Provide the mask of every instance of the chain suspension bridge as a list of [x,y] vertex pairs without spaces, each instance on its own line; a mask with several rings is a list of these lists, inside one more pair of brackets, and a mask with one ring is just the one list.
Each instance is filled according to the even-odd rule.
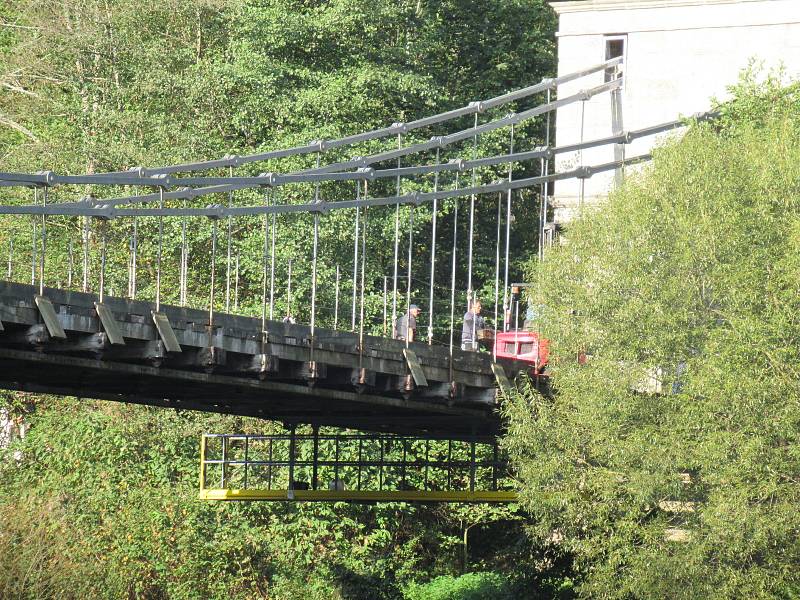
[[[213,436],[203,442],[201,484],[206,498],[259,497],[315,497],[321,468],[332,470],[334,498],[381,499],[395,468],[393,500],[509,500],[514,494],[497,490],[502,467],[495,440],[503,428],[498,412],[498,388],[510,388],[518,374],[530,371],[530,363],[485,352],[462,350],[460,314],[489,282],[474,280],[476,203],[497,203],[493,297],[482,300],[494,308],[493,334],[520,330],[518,300],[509,281],[511,226],[522,189],[538,196],[538,255],[543,256],[549,222],[548,183],[565,179],[582,179],[649,160],[650,154],[626,157],[623,148],[634,140],[683,127],[682,119],[634,131],[613,131],[606,137],[560,147],[550,144],[552,111],[608,93],[616,103],[623,85],[622,57],[451,111],[350,136],[245,156],[97,174],[63,175],[48,171],[33,173],[0,172],[0,187],[30,189],[30,200],[0,203],[0,215],[30,221],[26,242],[15,236],[5,241],[8,252],[7,281],[0,283],[0,388],[259,417],[284,422],[292,433],[285,439]],[[320,288],[320,222],[343,209],[352,213],[350,297],[344,298],[340,265],[336,265],[333,319],[321,319]],[[280,227],[300,227],[302,216],[310,217],[310,298],[293,297],[292,261],[287,262],[284,289],[277,288],[276,246]],[[377,282],[368,277],[370,212],[394,208],[391,272]],[[417,341],[390,339],[390,327],[417,298],[412,282],[427,278],[427,328]],[[461,472],[469,491],[430,494],[404,489],[408,470],[431,471]],[[247,218],[263,232],[256,281],[244,281],[234,233]],[[553,157],[611,144],[623,149],[621,160],[552,172]],[[48,268],[49,231],[60,218],[82,228],[81,240],[64,239],[67,264]],[[350,460],[338,457],[345,438],[318,435],[323,426],[369,431]],[[190,259],[188,228],[200,218],[211,221],[210,253]],[[127,255],[127,294],[113,294],[106,281],[109,256]],[[515,147],[515,131],[538,118],[544,120],[544,145],[525,150]],[[205,303],[192,305],[191,260],[201,260],[210,270]],[[508,132],[506,154],[479,155],[479,137],[501,130]],[[429,255],[415,258],[414,220],[422,211],[430,225]],[[231,492],[239,470],[242,490],[252,487],[256,472],[269,473],[269,485],[278,480],[280,492]],[[165,229],[180,232],[177,282],[165,277],[173,253],[165,250]],[[241,288],[260,291],[260,314],[237,315]],[[313,460],[299,463],[295,426],[311,425],[315,434],[307,440]],[[605,74],[605,81],[571,96],[558,97],[558,86],[579,79],[593,81]],[[383,320],[376,323],[364,300],[373,292],[383,297]],[[144,247],[154,250],[152,282],[141,284]],[[281,169],[281,162],[311,155],[316,165],[300,171]],[[430,458],[431,440],[450,440],[448,457]],[[347,496],[339,472],[357,471],[358,486]],[[495,118],[496,110],[512,103],[522,106],[538,98],[538,105]],[[397,144],[366,155],[352,156],[360,146]],[[310,490],[297,489],[296,474],[309,469]],[[380,493],[361,487],[369,469],[377,479]],[[300,301],[308,308],[308,324],[293,322]],[[449,305],[435,305],[434,289],[449,290]],[[467,259],[466,281],[456,275],[458,254]],[[452,228],[450,248],[437,244],[445,227]],[[336,459],[319,459],[319,447],[336,448]],[[444,259],[450,263],[448,281],[436,280]],[[146,220],[154,221],[154,239],[142,239]],[[207,478],[213,469],[220,489],[206,491]],[[260,164],[278,168],[257,174],[240,174]],[[419,132],[442,130],[449,131],[419,142]],[[76,198],[67,196],[78,185],[92,192]],[[515,179],[515,168],[529,173],[536,167],[539,175]],[[372,189],[386,190],[394,182],[393,195],[373,195]],[[427,266],[422,276],[411,269],[415,260]],[[468,229],[466,239],[457,235],[459,222]],[[451,130],[471,118],[472,127]],[[467,446],[453,455],[453,443]]]

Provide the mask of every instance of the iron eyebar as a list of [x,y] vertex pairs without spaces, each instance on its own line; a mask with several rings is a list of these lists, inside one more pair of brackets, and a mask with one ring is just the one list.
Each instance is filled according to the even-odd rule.
[[106,212],[99,214],[94,217],[106,221],[110,221],[117,217],[114,208],[110,206],[104,204],[97,207],[102,211]]
[[[195,171],[221,167],[240,166],[247,163],[323,151],[344,145],[343,141],[352,139],[352,144],[364,140],[380,138],[398,134],[395,125],[402,125],[405,132],[454,119],[464,115],[479,112],[548,90],[556,88],[559,84],[566,83],[622,63],[622,57],[617,57],[585,69],[554,78],[542,79],[540,83],[514,91],[483,101],[472,102],[467,106],[402,124],[397,123],[390,127],[345,137],[338,140],[321,140],[307,145],[244,156],[227,155],[220,159],[151,168],[134,167],[140,177],[156,174],[165,174],[184,171]],[[122,175],[118,172],[103,174],[112,177]]]
[[16,181],[0,180],[0,187],[4,187],[27,188],[31,189],[37,187],[37,184],[29,181]]
[[[618,135],[565,146],[478,159],[478,164],[500,164],[542,157],[550,160],[559,153],[570,152],[585,148],[614,143],[629,143],[638,138],[685,126],[685,120],[673,120],[659,125],[628,131]],[[219,178],[232,183],[215,187],[197,188],[184,187],[179,190],[165,193],[165,199],[182,198],[191,199],[212,193],[228,192],[231,187],[238,189],[265,185],[260,181],[252,185],[238,183],[243,178]],[[37,182],[44,181],[44,175],[38,174],[0,173],[0,178],[6,177],[7,181],[18,182],[26,187],[37,187]],[[108,200],[107,204],[126,204],[151,201],[158,198],[154,195],[141,195]],[[165,187],[177,184],[181,181],[162,174],[159,181],[148,180],[147,184],[156,187]],[[449,170],[441,164],[415,167],[421,173]],[[394,177],[396,172],[389,170],[373,170],[368,178]],[[695,119],[704,121],[713,120],[719,116],[719,112],[707,112],[693,115]],[[78,206],[93,202],[89,197],[76,202],[64,203]],[[455,166],[456,170],[463,170],[471,165],[469,160]],[[348,162],[363,165],[368,162],[363,156]],[[135,167],[131,172],[142,173],[142,167]],[[57,184],[59,177],[67,176],[50,175],[51,182],[54,177]],[[359,172],[368,173],[365,167],[359,167]],[[446,165],[462,159],[451,159]],[[440,142],[441,138],[434,138],[434,142]]]
[[[651,155],[647,153],[617,161],[580,168],[569,171],[504,182],[500,184],[482,185],[435,192],[416,192],[400,196],[327,202],[324,210],[330,210],[360,206],[378,206],[411,203],[422,203],[434,200],[496,192],[537,186],[543,182],[574,178],[587,177],[625,165],[634,164],[651,159]],[[229,208],[219,205],[211,205],[203,209],[190,208],[140,209],[120,209],[114,208],[100,209],[96,206],[83,207],[74,203],[63,204],[0,206],[0,214],[38,214],[77,216],[101,216],[108,213],[114,216],[177,216],[184,215],[220,218],[227,215],[238,216],[311,211],[314,206],[310,204],[235,207]]]
[[272,172],[263,172],[258,175],[259,179],[263,179],[263,184],[260,184],[264,187],[274,187],[276,179],[276,174]]
[[327,214],[330,209],[328,205],[329,203],[323,199],[320,198],[311,203],[308,212],[312,214]]
[[504,127],[515,124],[541,114],[555,110],[561,107],[581,100],[586,93],[593,95],[612,90],[621,86],[621,80],[617,79],[580,93],[543,104],[528,110],[516,113],[509,116],[445,136],[442,145],[447,145],[471,138],[478,135]]
[[225,209],[224,205],[218,203],[214,204],[206,205],[206,210],[212,211],[205,215],[205,216],[214,221],[218,221],[225,217]]
[[460,172],[466,170],[466,161],[462,158],[455,158],[449,160],[447,164],[452,164],[455,169]]
[[223,160],[228,161],[227,167],[237,167],[243,164],[241,157],[234,154],[224,155]]
[[[603,143],[618,143],[632,140],[643,136],[684,126],[686,121],[676,120],[659,125],[632,131],[598,141]],[[190,199],[210,193],[225,192],[232,188],[237,189],[249,187],[241,184],[233,186],[220,186],[216,188],[196,189],[185,187],[176,192],[164,193],[165,199],[180,198]],[[597,139],[581,144],[552,148],[548,148],[543,155],[551,158],[559,153],[573,151],[582,148],[598,145]],[[506,162],[514,162],[542,156],[540,151],[528,152],[501,156],[497,157],[497,165]],[[136,196],[105,202],[104,205],[139,202],[146,202],[157,198],[150,196]],[[19,210],[3,210],[0,206],[0,214],[42,214],[31,207],[18,207]],[[89,197],[79,201],[60,205],[65,208],[70,205],[77,210],[89,203],[90,207],[95,201]],[[716,118],[719,113],[709,112],[695,116],[699,119],[708,120]],[[379,171],[374,171],[370,177],[395,176]],[[175,181],[162,174],[162,185],[166,185]],[[471,164],[466,161],[460,165],[462,170]],[[9,174],[18,179],[24,176],[18,174]],[[47,214],[59,214],[48,209]],[[443,164],[434,167],[442,170]],[[80,214],[73,211],[63,214]],[[32,182],[25,185],[36,187]],[[36,175],[39,180],[43,179],[41,175]],[[477,159],[481,161],[486,161],[491,159]]]
[[[428,141],[410,145],[399,149],[383,152],[366,157],[360,156],[347,161],[301,171],[295,174],[329,173],[352,167],[363,167],[416,153],[447,146],[483,133],[518,123],[534,116],[545,113],[579,100],[620,87],[622,79],[618,79],[565,98],[550,102],[519,113],[512,113],[505,117],[482,125],[444,136],[435,136]],[[91,176],[68,176],[52,175],[51,183],[91,183],[92,178],[98,183],[126,185],[153,185],[149,178],[158,175],[162,180],[154,184],[159,187],[163,187],[180,184],[180,179],[170,179],[165,172],[157,173],[158,170],[135,167],[129,171],[137,175],[132,181],[119,174],[112,175],[106,174]],[[217,166],[238,166],[247,162],[245,157],[228,155],[219,161],[207,161],[206,168]],[[15,176],[9,180],[21,181],[37,181],[29,175],[19,174],[7,174]],[[324,151],[326,142],[319,141],[305,147]],[[249,187],[262,187],[261,181],[241,185],[242,189]],[[209,190],[205,193],[216,193],[229,190]],[[398,127],[402,126],[408,129],[408,124],[396,123]],[[471,103],[476,109],[480,103]],[[176,168],[172,172],[180,170]],[[226,178],[216,178],[222,180]]]
[[359,167],[356,172],[364,176],[359,179],[368,180],[373,180],[377,177],[375,169],[371,167]]
[[36,187],[42,188],[54,186],[56,175],[54,172],[48,170],[46,171],[40,171],[36,172],[36,175],[40,175],[43,179],[43,181],[37,184]]
[[[408,167],[403,169],[409,170],[413,169],[422,174],[439,170],[450,170],[463,171],[478,166],[519,162],[544,156],[551,158],[559,153],[571,151],[578,149],[578,145],[530,151],[507,155],[502,155],[469,161],[460,158],[450,159],[447,163],[417,167]],[[252,186],[246,184],[220,185],[213,188],[199,188],[185,187],[164,194],[164,199],[193,199],[211,193],[220,193],[230,191],[230,188],[245,189]],[[150,202],[158,199],[157,195],[147,195],[126,197],[109,200],[104,204],[113,205]],[[371,179],[394,177],[396,173],[395,169],[381,170],[369,170],[365,169],[359,173],[361,177],[351,177],[355,179]],[[64,203],[75,205],[85,204],[87,201],[97,203],[89,199],[84,199],[77,203]],[[273,185],[281,185],[280,176],[276,175]],[[267,180],[258,182],[260,188],[271,183]],[[170,182],[176,183],[181,180],[171,180],[164,176],[165,183]],[[237,178],[219,178],[228,181],[237,181]],[[590,146],[592,142],[588,142],[580,147]],[[362,174],[367,174],[366,178]]]

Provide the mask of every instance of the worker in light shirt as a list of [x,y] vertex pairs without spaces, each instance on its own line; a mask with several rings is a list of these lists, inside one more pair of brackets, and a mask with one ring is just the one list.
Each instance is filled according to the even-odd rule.
[[485,329],[485,319],[480,314],[482,308],[481,301],[475,297],[470,303],[470,308],[465,314],[463,319],[462,334],[462,350],[474,351],[478,350],[477,336],[479,331]]
[[394,338],[399,340],[412,342],[416,340],[417,322],[417,318],[421,313],[421,309],[415,304],[411,304],[408,311],[397,318],[394,328]]

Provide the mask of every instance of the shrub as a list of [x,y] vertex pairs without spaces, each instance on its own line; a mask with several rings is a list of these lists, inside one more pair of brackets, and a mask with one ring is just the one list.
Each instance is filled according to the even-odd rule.
[[[545,334],[553,341],[555,398],[544,398],[529,389],[506,405],[510,423],[506,444],[520,472],[522,504],[535,515],[534,534],[572,553],[582,576],[581,594],[589,598],[759,598],[794,597],[798,594],[800,471],[800,392],[797,366],[800,361],[800,122],[800,85],[782,88],[773,77],[761,85],[745,79],[719,123],[692,127],[684,138],[656,151],[653,164],[614,193],[600,211],[590,212],[569,227],[565,243],[532,268],[531,280],[541,282],[539,302],[546,306]],[[648,373],[661,379],[661,394],[644,393],[641,383]],[[574,360],[579,351],[592,356],[584,366]]]
[[411,600],[512,600],[510,581],[497,573],[485,572],[483,573],[468,573],[458,577],[448,576],[442,576],[434,579],[428,583],[412,585],[405,592],[405,599]]

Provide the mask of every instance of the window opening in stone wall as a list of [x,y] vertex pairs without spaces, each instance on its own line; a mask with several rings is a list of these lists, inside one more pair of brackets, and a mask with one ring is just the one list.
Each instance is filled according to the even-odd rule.
[[[625,56],[625,51],[627,35],[615,35],[611,36],[605,36],[605,60],[609,60],[615,58]],[[606,69],[605,74],[605,81],[608,82],[621,76],[622,69],[619,65]]]

